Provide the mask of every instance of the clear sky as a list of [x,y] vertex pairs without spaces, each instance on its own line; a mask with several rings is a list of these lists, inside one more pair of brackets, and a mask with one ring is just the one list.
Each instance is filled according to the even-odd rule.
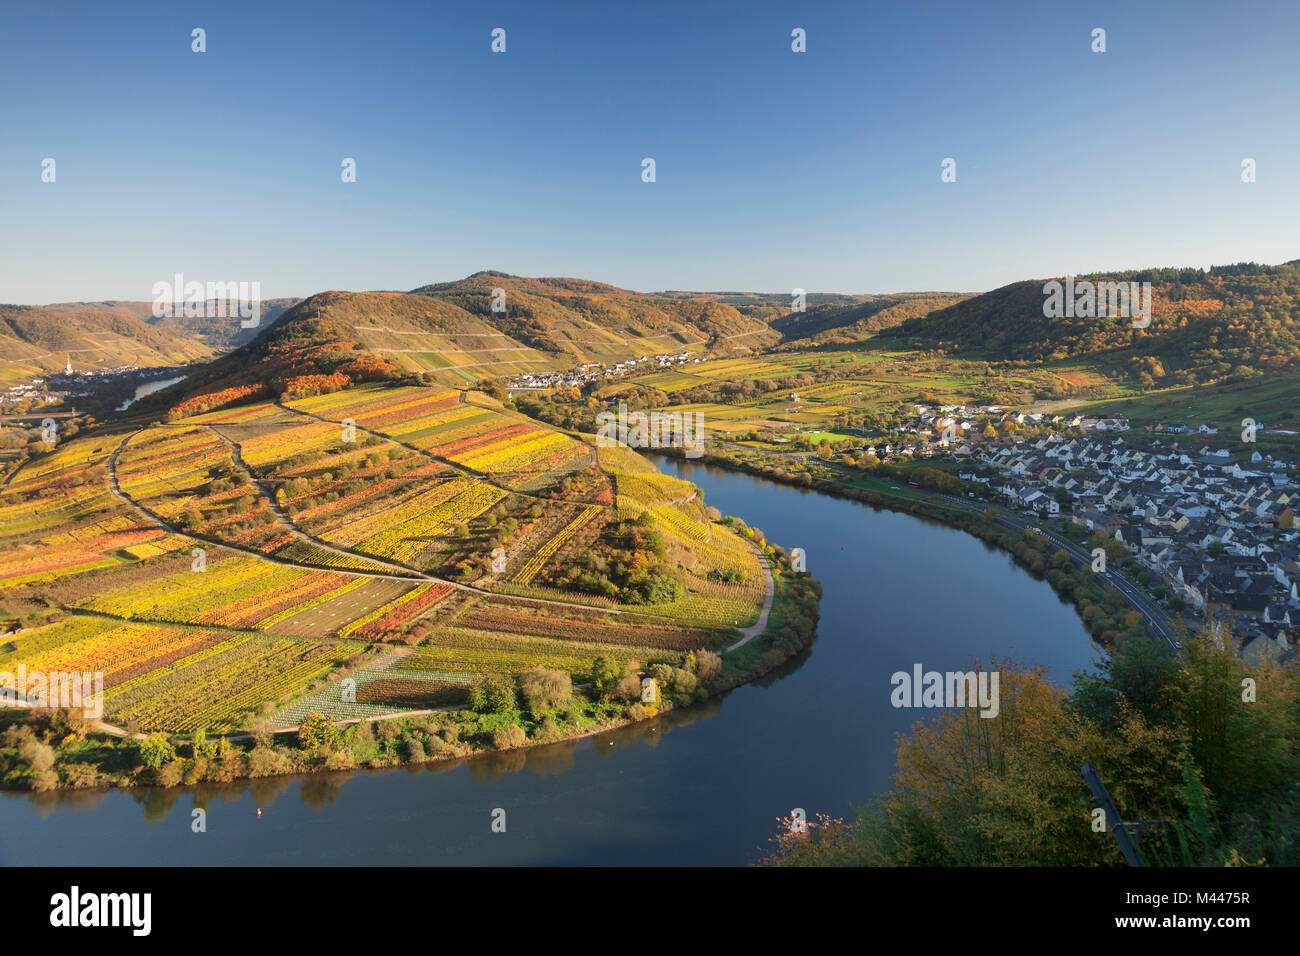
[[[151,298],[151,285],[178,272],[195,281],[260,281],[263,297],[301,296],[325,289],[406,289],[491,268],[524,275],[578,275],[636,289],[877,292],[919,290],[981,291],[1016,279],[1132,267],[1300,258],[1300,2],[1273,2],[769,2],[417,3],[52,3],[7,3],[0,35],[0,302]],[[1257,160],[1257,182],[1241,182],[1242,158]],[[191,52],[192,28],[205,28],[207,53]],[[957,182],[940,182],[941,161],[955,158]],[[791,52],[793,28],[806,29],[807,53]],[[506,53],[490,52],[494,27],[506,29]],[[356,159],[357,182],[340,181],[343,158]],[[1106,53],[1091,53],[1093,28],[1106,29]],[[655,159],[657,182],[641,181],[643,157]],[[56,160],[56,182],[41,182],[44,158]]]

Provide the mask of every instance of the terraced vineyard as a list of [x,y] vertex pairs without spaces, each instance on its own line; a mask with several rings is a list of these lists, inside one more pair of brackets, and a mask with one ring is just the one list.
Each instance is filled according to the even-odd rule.
[[[106,721],[135,730],[180,733],[245,729],[261,716],[291,726],[313,709],[348,718],[458,704],[474,677],[554,666],[584,680],[598,655],[633,664],[678,663],[691,650],[723,647],[756,618],[763,599],[763,572],[750,544],[728,526],[710,519],[692,484],[662,475],[629,448],[601,449],[500,407],[484,396],[443,388],[365,385],[280,404],[260,398],[198,415],[69,437],[27,461],[0,491],[0,615],[10,633],[0,639],[0,668],[103,674]],[[581,571],[602,554],[630,564],[624,584]],[[677,583],[650,601],[638,590],[650,572]]]

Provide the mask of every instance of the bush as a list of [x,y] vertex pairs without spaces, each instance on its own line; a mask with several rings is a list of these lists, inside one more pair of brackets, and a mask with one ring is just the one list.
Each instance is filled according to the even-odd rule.
[[569,701],[572,695],[572,679],[566,671],[543,668],[536,668],[522,675],[520,682],[520,691],[529,710],[535,715],[539,715],[543,712],[561,707]]
[[498,749],[509,749],[523,746],[527,741],[526,732],[520,727],[514,724],[493,732],[493,746]]
[[19,756],[35,774],[40,774],[51,770],[55,762],[55,753],[52,747],[30,738],[19,747]]
[[519,703],[514,678],[507,676],[488,676],[475,681],[470,687],[468,697],[469,708],[477,713],[507,714],[515,711]]
[[159,786],[166,787],[174,786],[180,783],[184,774],[185,761],[175,759],[155,770],[154,779]]
[[98,774],[94,767],[89,764],[75,763],[63,766],[62,771],[64,782],[67,786],[73,789],[80,789],[94,786],[97,782]]
[[291,768],[290,763],[284,755],[269,747],[257,746],[248,755],[248,769],[250,777],[259,777],[288,772]]
[[140,758],[147,769],[156,770],[174,761],[176,756],[174,747],[164,734],[158,732],[153,732],[140,745]]
[[722,661],[720,655],[706,650],[702,650],[696,653],[696,675],[701,680],[711,680],[721,675]]
[[339,729],[330,716],[316,712],[309,712],[300,725],[297,737],[299,745],[303,750],[315,750],[321,748],[329,749],[334,745],[338,737]]
[[683,696],[687,696],[694,693],[698,682],[696,676],[688,670],[678,668],[673,670],[672,675],[672,687],[675,692]]
[[[195,730],[192,736],[192,755],[195,760],[209,760],[217,755],[219,744],[207,741],[205,729]],[[223,743],[226,738],[220,738]]]
[[627,669],[625,664],[602,655],[594,659],[591,674],[591,683],[597,695],[603,700],[608,700],[615,691],[620,680],[626,675]]
[[634,674],[629,674],[619,680],[615,687],[614,695],[618,699],[626,701],[639,700],[641,693],[641,678]]

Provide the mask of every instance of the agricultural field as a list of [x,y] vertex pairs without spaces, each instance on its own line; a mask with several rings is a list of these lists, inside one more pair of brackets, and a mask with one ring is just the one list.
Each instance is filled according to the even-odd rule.
[[665,411],[695,412],[703,417],[707,435],[731,438],[754,432],[786,434],[809,430],[826,431],[861,423],[863,419],[920,400],[949,404],[995,404],[1015,408],[1042,408],[1046,402],[1059,409],[1124,393],[1111,371],[1101,365],[1067,360],[1037,364],[987,361],[973,356],[939,355],[878,344],[870,340],[852,348],[770,353],[760,359],[730,359],[701,362],[633,376],[600,388],[595,395],[610,402],[636,388],[665,394],[670,402]]
[[482,477],[508,488],[533,491],[543,488],[591,464],[590,448],[565,434],[505,412],[463,401],[463,393],[448,389],[408,388],[362,388],[295,401],[289,407],[335,422],[350,421],[372,433],[392,439],[475,476]]
[[[690,650],[724,647],[760,613],[764,571],[750,542],[706,508],[692,484],[662,474],[631,448],[601,448],[501,407],[486,396],[442,388],[366,386],[280,403],[259,400],[187,417],[71,436],[30,457],[0,489],[0,667],[102,673],[105,720],[119,728],[180,734],[245,730],[258,718],[289,727],[314,708],[345,718],[458,705],[476,677],[557,666],[582,679],[599,655],[634,664],[680,661]],[[628,580],[594,587],[578,570],[603,557],[628,561]]]

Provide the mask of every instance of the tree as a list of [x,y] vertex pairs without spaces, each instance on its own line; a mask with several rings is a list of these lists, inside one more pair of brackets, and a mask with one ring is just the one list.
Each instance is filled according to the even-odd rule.
[[329,715],[316,712],[309,712],[301,724],[298,731],[298,742],[300,747],[305,750],[313,750],[323,747],[328,749],[336,742],[338,734],[338,727]]
[[641,678],[635,674],[628,674],[619,680],[615,686],[614,694],[619,700],[632,701],[639,699],[641,692]]
[[[205,729],[197,729],[192,736],[192,754],[195,759],[210,759],[217,755],[218,745],[207,741]],[[224,741],[224,737],[219,739]]]
[[151,770],[156,770],[173,761],[176,756],[174,747],[165,735],[160,732],[152,732],[140,745],[140,757],[145,767]]
[[518,707],[517,689],[513,678],[505,675],[494,675],[478,679],[470,686],[468,701],[470,709],[478,713],[507,714],[516,711]]
[[602,700],[608,700],[613,694],[618,683],[627,672],[626,664],[602,655],[593,660],[591,675],[591,684],[597,695]]

